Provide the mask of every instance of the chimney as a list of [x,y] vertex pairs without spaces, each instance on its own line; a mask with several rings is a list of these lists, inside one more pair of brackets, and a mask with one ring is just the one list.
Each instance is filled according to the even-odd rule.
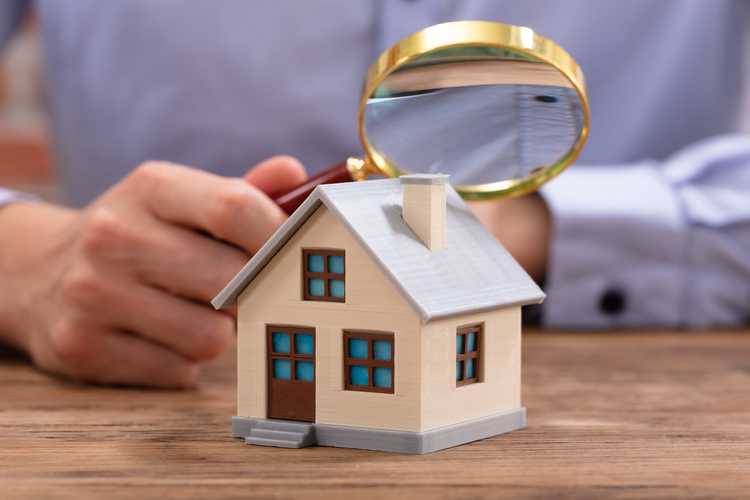
[[439,250],[445,247],[446,203],[446,197],[445,186],[449,176],[444,174],[412,174],[399,177],[403,188],[402,215],[406,223],[430,250]]

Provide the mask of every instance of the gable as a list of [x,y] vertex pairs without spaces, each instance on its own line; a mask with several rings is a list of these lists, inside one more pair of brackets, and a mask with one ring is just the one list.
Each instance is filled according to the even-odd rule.
[[[361,245],[335,215],[328,210],[325,205],[320,205],[279,249],[240,294],[238,302],[244,302],[246,297],[253,296],[252,301],[256,310],[266,311],[272,308],[302,310],[299,308],[346,311],[355,310],[362,314],[371,313],[405,314],[416,318],[415,314],[399,291],[390,281]],[[343,251],[345,264],[345,300],[344,304],[309,300],[303,300],[302,257],[303,249],[327,249]]]

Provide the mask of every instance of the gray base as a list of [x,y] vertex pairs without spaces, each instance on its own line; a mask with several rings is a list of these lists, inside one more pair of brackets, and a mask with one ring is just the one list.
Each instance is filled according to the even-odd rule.
[[[312,424],[313,431],[304,445],[317,444],[323,446],[366,449],[401,453],[420,454],[428,453],[486,438],[526,427],[526,408],[520,408],[476,419],[423,432],[416,432],[369,429],[323,424]],[[283,426],[285,422],[243,417],[232,417],[232,436],[242,438],[249,438],[254,428],[268,426],[271,421]]]

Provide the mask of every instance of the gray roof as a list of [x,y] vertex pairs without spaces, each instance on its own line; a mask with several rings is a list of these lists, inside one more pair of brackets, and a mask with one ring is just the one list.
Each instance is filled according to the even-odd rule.
[[546,296],[507,251],[481,224],[452,187],[446,186],[447,195],[446,248],[431,252],[403,221],[401,214],[402,185],[398,179],[369,181],[318,186],[309,197],[247,264],[211,302],[216,309],[232,304],[243,290],[322,203],[341,220],[419,314],[424,322],[452,315],[513,305],[540,303]]

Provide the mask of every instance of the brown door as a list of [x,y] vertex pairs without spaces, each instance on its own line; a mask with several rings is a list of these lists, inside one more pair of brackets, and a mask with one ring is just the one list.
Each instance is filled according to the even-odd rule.
[[315,328],[282,325],[267,325],[268,404],[268,418],[308,421],[315,421]]

